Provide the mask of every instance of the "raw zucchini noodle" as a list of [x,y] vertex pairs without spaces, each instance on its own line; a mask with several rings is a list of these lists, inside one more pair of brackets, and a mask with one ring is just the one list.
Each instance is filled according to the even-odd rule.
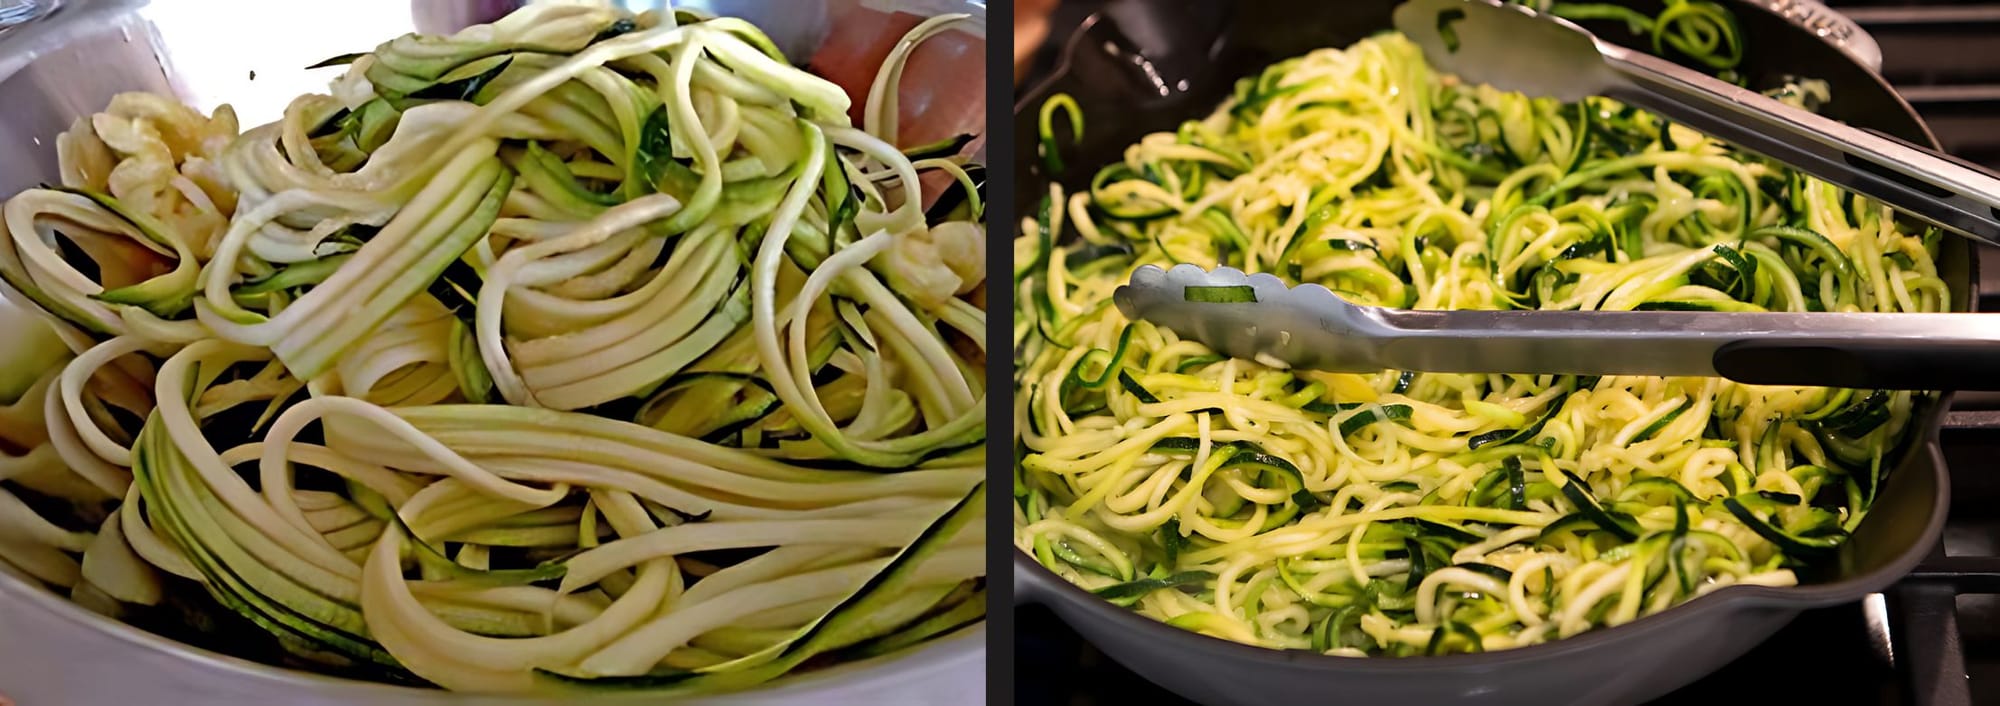
[[237,653],[356,676],[485,692],[596,686],[712,691],[750,687],[801,666],[888,654],[983,618],[984,308],[965,297],[983,283],[983,170],[964,154],[971,137],[901,148],[896,93],[910,52],[969,17],[941,15],[911,30],[879,70],[857,129],[842,88],[797,68],[752,24],[680,11],[635,15],[585,4],[542,3],[449,36],[407,35],[324,65],[346,67],[327,95],[300,95],[278,121],[241,132],[227,107],[205,116],[166,97],[127,93],[60,136],[61,184],[26,191],[5,202],[0,258],[6,298],[49,324],[19,318],[0,430],[0,570],[64,591],[95,610],[144,622],[270,638],[284,651],[232,643]]
[[[1944,311],[1951,301],[1934,263],[1940,234],[1904,227],[1886,208],[1608,99],[1567,104],[1474,86],[1434,73],[1406,38],[1384,35],[1281,62],[1250,78],[1212,115],[1142,139],[1072,194],[1055,185],[1017,237],[1015,543],[1047,568],[1106,599],[1172,625],[1254,645],[1352,656],[1463,653],[1536,644],[1628,622],[1732,584],[1794,585],[1799,570],[1829,556],[1862,519],[1925,393],[1739,385],[1722,379],[1324,372],[1281,369],[1227,357],[1109,307],[1113,292],[1138,265],[1225,265],[1323,285],[1359,303],[1421,309],[1812,311]],[[1687,51],[1727,52],[1735,44],[1686,27],[1662,38]],[[1777,92],[1798,105],[1826,99],[1824,84],[1800,81]]]

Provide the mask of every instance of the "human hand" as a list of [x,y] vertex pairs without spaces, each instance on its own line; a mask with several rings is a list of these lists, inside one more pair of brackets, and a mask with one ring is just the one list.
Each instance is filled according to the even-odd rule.
[[1014,16],[1014,48],[1015,80],[1019,82],[1036,51],[1046,39],[1049,29],[1048,18],[1061,0],[1016,0]]

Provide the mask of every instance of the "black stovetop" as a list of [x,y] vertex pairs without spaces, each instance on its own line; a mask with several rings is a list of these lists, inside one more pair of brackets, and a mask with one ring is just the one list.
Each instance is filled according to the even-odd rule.
[[[1661,699],[1656,704],[1797,703],[1956,706],[2000,703],[2000,467],[2000,394],[1960,395],[1939,436],[1952,476],[1952,505],[1943,545],[1910,576],[1875,601],[1806,612],[1764,644],[1723,669]],[[2000,169],[2000,3],[1893,0],[1829,0],[1875,37],[1884,53],[1883,74],[1924,117],[1947,152]],[[1144,680],[1097,651],[1043,607],[1016,608],[1015,686],[1017,703],[1086,706],[1139,703],[1161,706],[1190,703]],[[1981,249],[1981,311],[2000,311],[2000,250]],[[1104,4],[1101,0],[1069,0],[1054,15],[1052,37],[1056,43],[1085,16]]]

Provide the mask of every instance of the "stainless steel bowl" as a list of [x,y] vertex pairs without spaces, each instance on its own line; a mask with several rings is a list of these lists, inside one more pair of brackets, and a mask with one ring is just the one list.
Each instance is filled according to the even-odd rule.
[[[302,68],[328,56],[367,49],[409,31],[444,32],[502,16],[518,3],[506,0],[349,0],[313,3],[254,0],[170,0],[150,5],[140,0],[67,0],[50,16],[0,33],[0,198],[58,177],[54,138],[76,118],[102,110],[113,94],[140,89],[173,94],[205,112],[229,102],[247,127],[276,119],[293,95],[323,91],[338,70],[308,71]],[[521,706],[576,703],[579,697],[508,697],[472,695],[348,680],[275,667],[185,645],[83,609],[67,599],[0,573],[0,700],[35,706],[130,703],[445,706]],[[765,29],[794,60],[815,55],[838,73],[867,76],[897,39],[922,18],[948,12],[968,12],[978,18],[970,33],[952,33],[927,44],[912,58],[900,97],[909,141],[984,131],[984,83],[964,79],[985,76],[985,0],[684,0],[673,4],[746,18]],[[822,703],[933,703],[944,693],[978,702],[984,682],[984,627],[975,626],[910,651],[786,678],[762,690],[702,699],[698,703],[743,704],[806,700]],[[658,701],[639,694],[590,697],[608,703]],[[625,4],[644,10],[655,3],[636,0]]]

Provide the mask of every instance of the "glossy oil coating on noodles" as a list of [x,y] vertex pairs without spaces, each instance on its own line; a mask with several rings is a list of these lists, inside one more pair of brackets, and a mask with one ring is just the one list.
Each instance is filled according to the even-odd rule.
[[[1630,621],[1732,584],[1795,584],[1795,569],[1827,556],[1861,520],[1923,393],[1745,386],[1720,379],[1324,372],[1277,369],[1216,354],[1108,306],[1112,293],[1137,265],[1224,265],[1319,284],[1359,303],[1422,309],[1813,311],[1941,311],[1950,303],[1934,262],[1939,234],[1898,225],[1888,210],[1608,99],[1568,105],[1465,84],[1432,71],[1407,39],[1383,34],[1343,49],[1318,50],[1245,79],[1213,115],[1140,140],[1075,194],[1056,188],[1016,239],[1017,455],[1015,543],[1046,567],[1104,598],[1173,625],[1250,644],[1360,657],[1494,650],[1544,642]],[[1059,95],[1044,110],[1044,156],[1060,156],[1060,134],[1083,127],[1074,103]],[[1802,106],[1826,99],[1824,85],[1804,81],[1777,93]],[[1734,42],[1675,29],[1674,40],[1734,53]]]

